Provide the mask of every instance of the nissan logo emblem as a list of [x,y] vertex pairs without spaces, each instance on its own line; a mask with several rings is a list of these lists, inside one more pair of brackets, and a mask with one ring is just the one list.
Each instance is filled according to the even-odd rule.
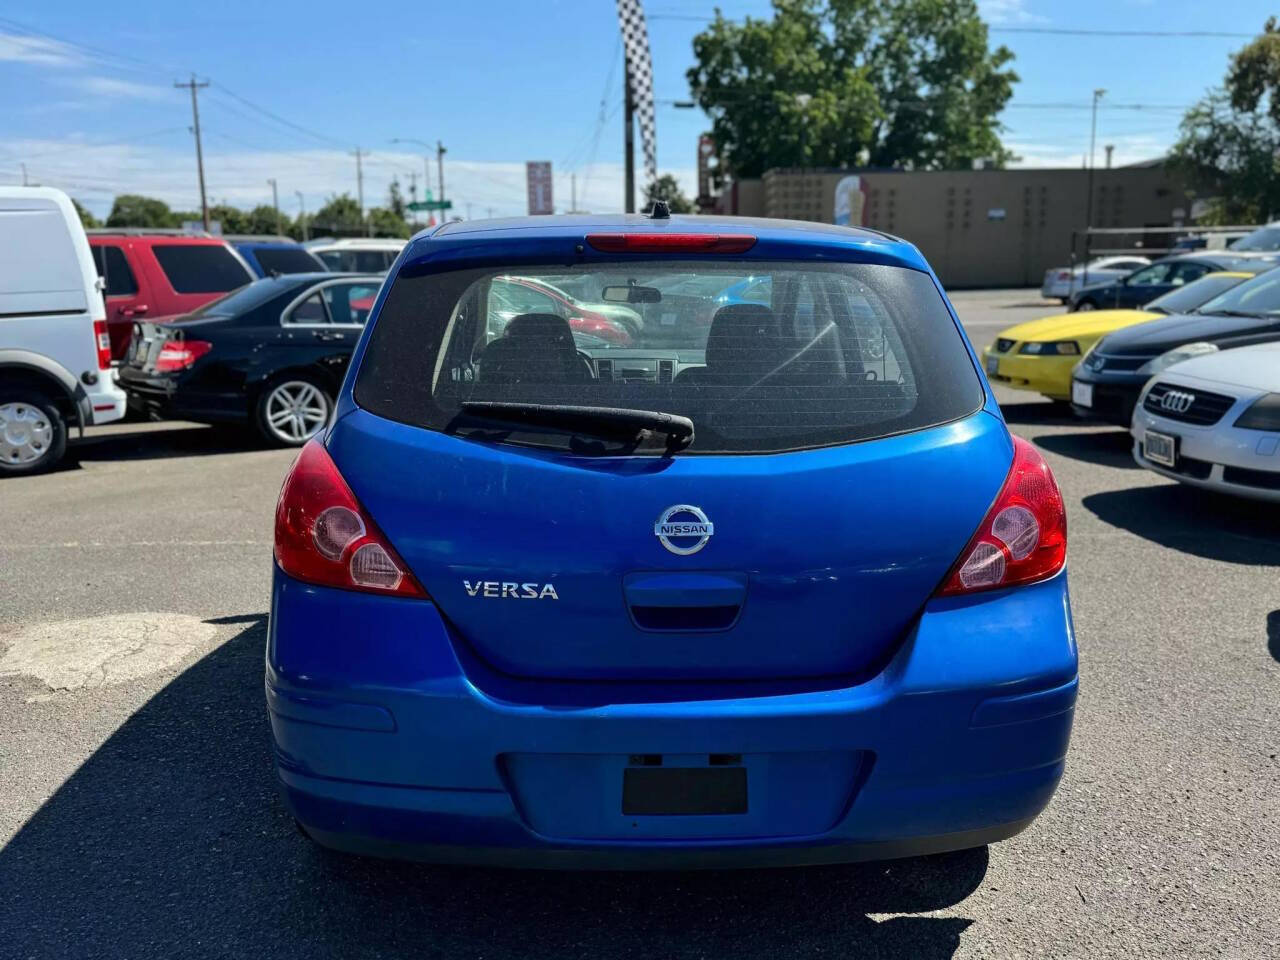
[[1168,390],[1159,398],[1159,405],[1163,410],[1174,413],[1184,413],[1190,409],[1196,399],[1195,394],[1177,390]]
[[681,504],[666,508],[654,524],[654,533],[662,545],[670,552],[682,556],[691,555],[701,551],[714,533],[714,526],[710,521],[705,512],[695,505]]

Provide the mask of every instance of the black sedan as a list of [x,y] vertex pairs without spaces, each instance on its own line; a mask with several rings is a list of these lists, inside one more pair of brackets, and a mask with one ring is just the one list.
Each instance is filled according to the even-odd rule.
[[119,371],[119,382],[128,394],[130,408],[157,419],[181,419],[208,423],[239,422],[252,424],[270,443],[298,446],[320,431],[328,421],[351,354],[383,280],[381,276],[310,273],[260,279],[183,317],[136,324],[130,347]]
[[1235,255],[1227,251],[1197,252],[1164,258],[1141,268],[1115,282],[1086,287],[1075,292],[1069,300],[1068,309],[1074,311],[1101,309],[1137,309],[1159,296],[1214,271],[1241,269],[1257,263],[1257,259]]
[[1102,338],[1073,371],[1072,406],[1078,414],[1094,417],[1128,427],[1141,389],[1148,379],[1181,360],[1218,350],[1280,340],[1280,270],[1276,268],[1244,282],[1209,301],[1193,313],[1172,315],[1121,329]]

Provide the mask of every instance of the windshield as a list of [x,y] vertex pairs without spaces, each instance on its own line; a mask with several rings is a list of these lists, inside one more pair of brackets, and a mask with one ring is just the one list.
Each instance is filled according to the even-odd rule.
[[1280,314],[1280,270],[1271,270],[1238,285],[1203,304],[1199,311],[1206,314],[1221,313],[1241,313],[1265,315],[1273,315]]
[[486,403],[601,407],[688,418],[697,433],[687,453],[767,452],[847,442],[923,428],[960,418],[978,409],[983,396],[970,356],[941,296],[928,275],[898,267],[783,262],[755,263],[747,277],[739,264],[667,262],[593,266],[575,271],[534,269],[478,270],[397,277],[373,331],[355,386],[356,402],[382,416],[426,427],[496,440],[578,450],[582,439],[560,424],[521,422],[486,423],[472,414]]
[[1248,278],[1224,274],[1211,274],[1158,297],[1145,305],[1144,310],[1173,314],[1190,312],[1210,300],[1238,285]]
[[1280,251],[1280,226],[1265,226],[1230,244],[1229,249],[1236,251]]

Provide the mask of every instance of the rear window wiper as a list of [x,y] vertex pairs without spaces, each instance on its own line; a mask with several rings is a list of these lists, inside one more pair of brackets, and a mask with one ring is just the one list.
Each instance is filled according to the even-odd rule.
[[464,401],[461,406],[463,413],[475,417],[523,425],[548,427],[586,433],[611,439],[642,441],[646,433],[665,434],[667,451],[672,452],[687,448],[694,440],[694,424],[689,418],[660,411],[564,404],[546,404],[491,401]]

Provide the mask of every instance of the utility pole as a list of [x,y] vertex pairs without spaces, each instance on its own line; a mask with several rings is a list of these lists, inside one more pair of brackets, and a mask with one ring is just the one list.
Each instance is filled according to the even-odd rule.
[[1106,144],[1104,148],[1106,155],[1105,168],[1109,170],[1112,165],[1112,156],[1115,144]]
[[[443,171],[443,157],[447,150],[443,146],[441,141],[437,139],[437,148],[436,152],[438,167],[438,177],[439,195],[438,199],[442,203],[446,200]],[[441,212],[441,222],[443,222],[446,212],[442,207]]]
[[469,220],[472,218],[472,203],[468,201],[465,205],[466,213],[466,219]]
[[571,173],[571,202],[570,213],[577,213],[576,190],[576,173]]
[[494,214],[494,207],[486,207],[486,214],[488,219],[492,219]]
[[189,89],[191,97],[193,116],[193,127],[196,149],[203,229],[208,233],[210,225],[202,155],[202,148],[197,97],[197,89],[209,87],[209,82],[197,83],[193,72],[190,82],[183,83],[179,82],[174,83],[175,88]]
[[635,167],[634,144],[634,103],[631,91],[629,64],[624,73],[624,163],[625,167],[624,190],[624,212],[635,213]]
[[19,163],[22,171],[22,184],[24,187],[29,185],[27,170],[25,163]]
[[301,226],[302,239],[305,243],[309,239],[308,232],[308,225],[305,208],[304,196],[301,191],[294,191],[298,198],[300,211],[299,216],[299,222]]
[[359,203],[361,224],[366,229],[366,235],[371,235],[365,214],[363,184],[362,159],[362,151],[358,146],[355,152],[357,171],[358,205]]
[[[417,187],[416,185],[417,175],[415,171],[411,171],[406,174],[410,181],[409,193],[410,199],[410,203],[417,203]],[[418,215],[416,211],[410,211],[410,219],[416,225]]]
[[1093,177],[1095,164],[1096,144],[1096,122],[1098,103],[1105,93],[1104,89],[1098,88],[1093,91],[1090,147],[1088,167],[1086,180],[1088,193],[1086,209],[1085,256],[1084,272],[1082,279],[1082,285],[1088,285],[1088,263],[1090,259],[1090,249],[1092,238],[1089,231],[1092,227],[1093,197]]
[[283,235],[283,227],[278,198],[278,187],[276,178],[269,178],[266,182],[272,187],[273,205],[275,211],[276,221],[276,231],[277,235]]

